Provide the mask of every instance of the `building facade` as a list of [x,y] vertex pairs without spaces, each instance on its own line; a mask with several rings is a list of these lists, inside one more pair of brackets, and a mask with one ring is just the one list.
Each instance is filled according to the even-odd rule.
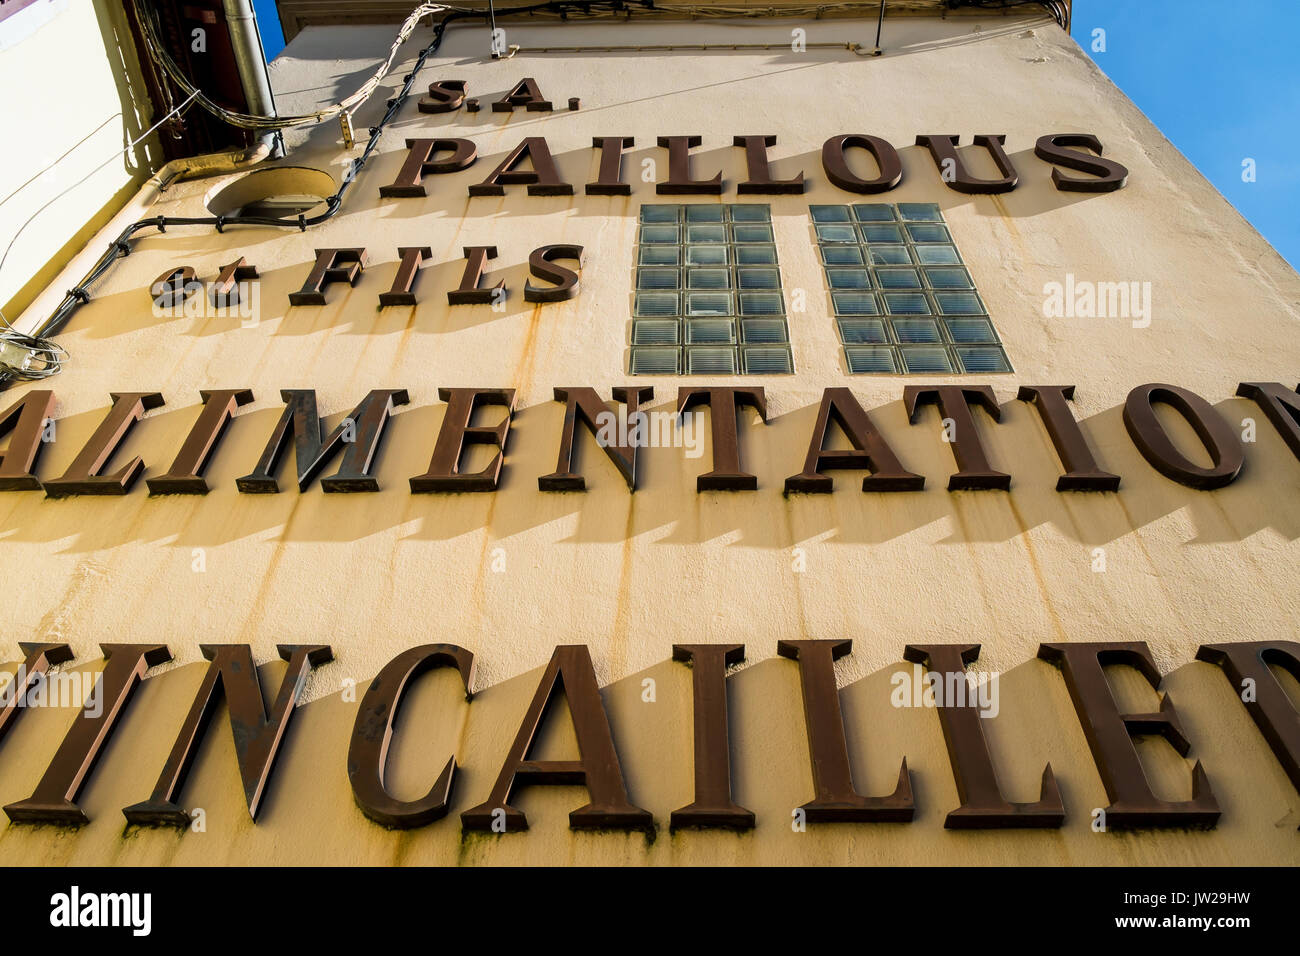
[[[95,706],[9,707],[0,730],[4,861],[65,864],[1295,864],[1300,857],[1296,738],[1300,449],[1295,336],[1300,279],[1036,5],[998,16],[915,2],[886,18],[878,57],[875,14],[723,18],[721,8],[665,15],[521,15],[451,24],[335,215],[302,229],[232,223],[144,230],[57,337],[72,357],[59,377],[10,389],[0,541],[12,586],[0,612],[11,658],[68,678],[105,672]],[[285,134],[288,156],[251,172],[174,185],[149,216],[316,216],[432,35],[424,25],[353,123],[353,147],[335,122]],[[270,70],[281,113],[305,113],[350,93],[387,54],[395,25],[306,22]],[[247,679],[256,661],[264,711]]]
[[[6,89],[23,90],[5,113],[14,136],[25,131],[22,148],[7,150],[0,162],[0,174],[7,185],[0,208],[0,230],[6,254],[0,278],[0,311],[14,321],[137,189],[152,167],[162,162],[159,142],[149,131],[149,99],[123,11],[112,4],[93,0],[37,0],[28,4],[12,0],[0,10],[0,78]],[[52,123],[49,118],[68,113],[74,103],[75,121]]]

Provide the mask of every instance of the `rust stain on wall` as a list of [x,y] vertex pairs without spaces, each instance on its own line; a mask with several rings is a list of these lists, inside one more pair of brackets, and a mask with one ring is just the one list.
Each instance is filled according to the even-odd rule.
[[1051,619],[1053,632],[1064,641],[1069,638],[1050,596],[1050,590],[1031,537],[1030,530],[1015,502],[1014,497],[1008,495],[1007,500],[1008,506],[1020,531],[1019,539],[1023,542],[1025,552],[1045,609]]

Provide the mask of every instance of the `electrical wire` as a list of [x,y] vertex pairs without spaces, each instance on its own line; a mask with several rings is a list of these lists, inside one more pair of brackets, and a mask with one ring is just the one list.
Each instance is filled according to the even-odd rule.
[[[0,329],[0,390],[15,381],[56,374],[68,353],[47,338],[62,328],[80,306],[91,300],[90,289],[118,260],[130,254],[132,241],[138,232],[149,229],[165,232],[169,226],[211,226],[221,233],[230,224],[305,229],[328,221],[340,211],[344,196],[376,150],[385,128],[391,123],[408,99],[416,78],[428,59],[440,48],[447,28],[455,21],[463,19],[487,19],[487,10],[446,8],[444,16],[434,24],[432,40],[419,53],[398,94],[389,100],[383,118],[368,130],[369,136],[361,153],[350,161],[334,194],[325,200],[326,208],[315,216],[275,217],[234,215],[226,216],[179,217],[154,216],[131,223],[111,243],[78,285],[67,291],[59,306],[29,335],[13,328],[14,342],[20,335],[26,341],[37,342],[51,357],[52,363],[41,369],[19,368],[4,360],[5,333]],[[500,9],[502,15],[548,11],[562,14],[569,10],[584,12],[622,12],[633,6],[649,9],[654,0],[547,0],[542,2]],[[194,89],[190,98],[202,106],[203,95]]]
[[[66,350],[41,334],[29,334],[16,329],[0,309],[0,384],[10,379],[35,380],[49,377],[61,371],[63,362],[68,356]],[[137,146],[173,117],[182,114],[195,98],[193,94],[151,127],[59,193],[32,213],[14,234],[0,259],[0,273],[17,240],[39,215],[53,206],[61,198],[88,180],[106,166]],[[12,355],[17,363],[9,361],[7,355]],[[23,352],[29,353],[18,359]]]
[[59,373],[68,356],[68,352],[51,339],[22,332],[14,327],[0,313],[0,383],[6,383],[11,380],[32,381],[47,378]]
[[[439,12],[482,16],[482,10],[428,2],[420,4],[405,19],[385,59],[370,78],[352,94],[335,104],[306,114],[272,117],[229,110],[203,94],[168,53],[159,35],[152,11],[146,12],[140,0],[131,0],[143,27],[150,57],[182,90],[197,95],[201,107],[231,125],[248,130],[280,130],[317,124],[341,114],[351,115],[370,97],[391,68],[399,48],[410,37],[420,20]],[[784,16],[819,16],[828,11],[880,6],[883,15],[884,3],[835,2],[773,8],[712,5],[708,7],[668,4],[664,5],[642,4],[647,11],[674,14],[687,13],[693,17],[722,18],[767,16],[778,12]],[[1005,9],[1025,5],[1046,6],[1064,28],[1066,21],[1057,10],[1064,6],[1064,0],[944,0],[951,9],[966,6],[991,9]],[[552,12],[564,17],[570,10],[555,7],[576,8],[581,12],[591,12],[592,7],[612,7],[615,12],[625,12],[622,4],[574,3],[538,5],[533,12]],[[490,3],[486,13],[495,35],[495,7]],[[503,52],[493,48],[492,57],[499,58]],[[502,14],[513,12],[503,8]]]
[[[81,305],[91,300],[89,289],[120,259],[131,253],[131,241],[139,231],[152,228],[164,233],[168,226],[214,226],[220,233],[230,224],[306,229],[331,219],[341,209],[344,195],[373,154],[384,131],[408,99],[416,77],[426,62],[441,46],[447,28],[458,19],[488,19],[490,11],[427,3],[416,8],[405,22],[385,62],[362,88],[341,102],[316,113],[285,117],[265,117],[234,113],[215,104],[193,85],[162,51],[151,19],[140,16],[150,39],[151,55],[191,96],[182,106],[192,101],[236,125],[253,129],[281,128],[318,122],[365,103],[389,70],[398,48],[408,39],[419,19],[442,10],[445,15],[434,24],[432,40],[418,55],[397,96],[390,99],[382,119],[369,129],[369,138],[360,155],[351,160],[335,193],[326,199],[326,210],[310,218],[302,214],[294,218],[253,216],[153,217],[134,222],[124,229],[77,286],[69,290],[57,308],[31,335],[17,331],[4,319],[5,330],[0,330],[0,390],[15,380],[56,375],[68,353],[44,336],[55,334]],[[502,15],[525,14],[554,14],[566,20],[568,13],[621,13],[631,17],[633,10],[677,12],[688,8],[656,6],[654,0],[548,0],[494,11]],[[1027,5],[1044,6],[1064,29],[1069,27],[1069,0],[945,0],[949,6],[1003,9]],[[38,344],[41,353],[50,359],[42,369],[16,368],[3,360],[5,342],[20,340]],[[755,15],[773,11],[750,8],[705,8],[724,16]],[[854,2],[811,5],[811,11],[854,6]],[[131,0],[138,13],[143,13],[138,0]]]
[[180,88],[195,97],[201,107],[231,125],[247,130],[281,130],[300,126],[315,125],[344,113],[351,115],[367,101],[390,70],[399,49],[410,37],[421,19],[434,14],[455,9],[445,5],[430,2],[422,3],[406,17],[385,59],[367,81],[353,93],[335,104],[306,114],[271,117],[228,110],[208,97],[189,79],[168,53],[159,35],[153,10],[146,11],[140,0],[132,0],[138,18],[144,29],[147,49],[152,59]]
[[[28,218],[12,237],[3,254],[0,254],[0,272],[2,272],[5,263],[16,241],[30,224],[43,212],[52,206],[65,195],[82,184],[110,163],[116,160],[123,154],[133,149],[174,116],[181,114],[196,97],[192,95],[138,137],[100,163],[81,178],[67,187],[50,200],[45,203]],[[0,313],[1,320],[4,314]]]
[[122,116],[122,112],[118,111],[106,118],[94,129],[71,146],[62,154],[42,169],[38,171],[0,200],[0,206],[4,205],[11,199],[53,169],[115,119]]

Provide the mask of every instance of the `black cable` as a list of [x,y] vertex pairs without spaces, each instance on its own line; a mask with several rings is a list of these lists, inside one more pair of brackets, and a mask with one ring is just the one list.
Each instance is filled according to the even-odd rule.
[[[55,334],[63,327],[79,307],[91,299],[87,289],[105,274],[117,260],[130,254],[132,240],[139,231],[150,228],[165,232],[167,226],[215,226],[219,231],[230,225],[245,225],[296,228],[301,231],[329,220],[340,211],[344,196],[372,156],[386,127],[396,116],[408,98],[417,76],[427,61],[441,46],[447,27],[459,19],[486,19],[488,11],[450,11],[435,24],[433,38],[417,57],[414,67],[405,77],[398,95],[389,100],[386,111],[380,121],[369,129],[369,138],[361,154],[353,159],[345,171],[338,189],[326,201],[326,210],[314,216],[276,217],[234,215],[194,217],[152,217],[129,224],[114,240],[78,286],[68,292],[51,315],[30,337],[34,340]],[[540,2],[501,9],[502,14],[528,13],[547,10],[563,13],[571,9],[586,13],[597,11],[619,12],[631,5],[652,8],[654,0],[547,0]],[[0,369],[0,391],[19,378],[18,375]]]
[[[59,331],[81,305],[91,299],[87,289],[106,273],[115,261],[130,254],[131,242],[137,232],[151,227],[165,233],[167,225],[188,226],[209,225],[221,230],[228,225],[247,225],[305,229],[329,220],[340,211],[344,196],[371,157],[386,127],[396,116],[408,98],[416,77],[427,61],[441,46],[447,27],[457,20],[494,18],[496,11],[449,11],[435,26],[432,40],[419,54],[398,95],[391,99],[381,120],[369,129],[370,136],[364,149],[349,165],[336,192],[326,199],[326,210],[314,216],[278,217],[247,216],[153,217],[132,223],[116,238],[79,285],[68,292],[52,314],[32,335],[32,339],[42,339]],[[631,6],[653,9],[655,0],[548,0],[541,2],[505,8],[500,11],[503,15],[536,12],[546,10],[564,14],[573,9],[584,14],[596,11],[620,12]],[[989,9],[1006,9],[1027,5],[1044,6],[1065,29],[1068,22],[1068,9],[1055,0],[947,0],[949,8],[969,7]],[[0,371],[0,391],[16,379],[15,375]]]

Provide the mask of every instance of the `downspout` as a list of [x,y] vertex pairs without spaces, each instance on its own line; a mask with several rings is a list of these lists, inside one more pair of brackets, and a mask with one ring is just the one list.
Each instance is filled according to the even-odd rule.
[[[271,117],[276,116],[277,112],[268,72],[265,54],[251,0],[223,0],[223,8],[231,41],[238,74],[244,93],[249,113]],[[284,155],[283,143],[279,133],[267,131],[258,138],[269,146],[269,158],[278,158]]]

